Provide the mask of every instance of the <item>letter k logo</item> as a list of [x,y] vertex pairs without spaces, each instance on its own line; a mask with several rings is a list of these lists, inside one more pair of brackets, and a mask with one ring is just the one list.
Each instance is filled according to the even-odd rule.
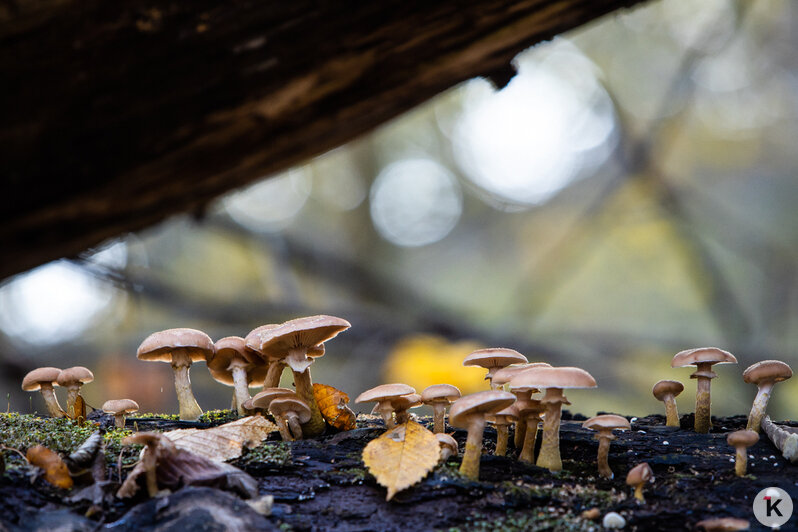
[[779,505],[782,501],[782,499],[778,499],[773,503],[771,496],[765,496],[764,499],[767,505],[766,508],[766,516],[771,517],[774,512],[780,517],[784,516],[778,508]]

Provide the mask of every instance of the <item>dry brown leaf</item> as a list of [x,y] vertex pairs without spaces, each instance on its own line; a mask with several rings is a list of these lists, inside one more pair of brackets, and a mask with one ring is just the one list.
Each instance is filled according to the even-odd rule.
[[411,420],[392,429],[368,443],[364,449],[362,457],[365,465],[380,484],[388,489],[386,501],[391,499],[396,493],[422,480],[438,463],[440,456],[440,447],[434,434],[419,424]]
[[82,395],[78,394],[74,403],[73,407],[66,414],[70,419],[75,420],[81,423],[85,421],[86,417],[86,405]]
[[207,458],[221,462],[238,457],[242,454],[244,447],[250,448],[258,446],[270,433],[279,430],[276,425],[261,416],[250,416],[222,425],[208,429],[180,429],[167,432],[163,434],[178,447]]
[[58,454],[51,450],[41,445],[37,445],[28,449],[26,456],[28,462],[44,470],[45,474],[45,480],[54,486],[65,489],[71,489],[73,486],[73,481],[66,465]]
[[323,417],[328,424],[340,430],[353,430],[356,426],[356,415],[347,405],[349,398],[347,394],[331,386],[314,382],[313,387],[313,394]]

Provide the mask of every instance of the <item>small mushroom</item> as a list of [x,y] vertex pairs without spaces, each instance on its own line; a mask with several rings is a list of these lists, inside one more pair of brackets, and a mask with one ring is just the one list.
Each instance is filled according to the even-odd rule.
[[67,389],[67,412],[73,415],[74,404],[80,392],[81,385],[94,381],[94,374],[87,368],[80,366],[77,366],[65,369],[60,372],[57,381],[58,385]]
[[424,389],[421,395],[422,400],[425,405],[432,407],[433,411],[434,433],[443,433],[445,429],[445,415],[446,409],[452,402],[461,397],[461,392],[457,387],[447,384],[435,384]]
[[216,381],[229,386],[234,386],[234,394],[235,402],[239,415],[246,416],[246,411],[243,405],[250,397],[248,390],[249,386],[259,385],[263,382],[268,370],[268,364],[256,351],[248,347],[245,340],[241,337],[232,336],[219,339],[214,345],[214,353],[208,358],[207,363],[211,375]]
[[512,393],[496,390],[475,393],[462,397],[453,403],[450,409],[450,422],[453,426],[467,429],[468,433],[465,449],[459,472],[472,480],[478,480],[483,436],[486,419],[486,415],[496,413],[510,406],[515,401],[515,397]]
[[194,329],[180,328],[166,330],[154,333],[147,337],[138,348],[137,356],[140,360],[165,362],[170,364],[175,374],[175,387],[180,410],[180,419],[194,421],[198,419],[202,412],[191,390],[189,371],[191,364],[198,361],[205,361],[214,354],[214,345],[209,335]]
[[680,422],[675,397],[679,395],[683,390],[684,386],[681,382],[672,380],[661,380],[653,386],[652,393],[657,400],[661,401],[665,404],[666,414],[666,426],[680,427]]
[[43,367],[32,370],[24,378],[21,386],[24,391],[40,391],[49,412],[52,417],[57,418],[65,417],[65,413],[60,406],[54,392],[53,386],[57,386],[57,380],[61,370],[54,367]]
[[513,422],[517,421],[519,416],[514,404],[488,417],[488,421],[493,423],[496,427],[497,433],[496,447],[494,453],[497,456],[505,456],[507,451],[509,436],[509,427]]
[[355,399],[355,403],[359,403],[376,401],[377,404],[372,411],[382,416],[386,429],[391,429],[395,426],[392,415],[395,409],[391,402],[404,395],[415,394],[415,389],[409,385],[397,383],[379,385],[362,393]]
[[727,435],[727,442],[730,446],[734,447],[736,451],[735,458],[735,474],[740,477],[745,475],[747,470],[747,449],[756,444],[759,440],[759,434],[751,430],[738,430]]
[[[517,364],[507,366],[496,371],[493,376],[492,383],[500,389],[504,385],[509,383],[515,375],[528,369],[539,367],[551,367],[550,364],[543,362],[533,362],[535,363]],[[520,448],[524,445],[527,422],[523,419],[519,419],[515,425],[514,443],[516,448]],[[527,391],[525,389],[523,393],[527,400],[533,394],[540,390],[534,389]],[[520,398],[518,400],[522,400],[518,391],[509,390]]]
[[[122,439],[120,443],[125,446],[137,444],[140,445],[145,445],[145,449],[141,452],[140,467],[144,470],[146,477],[146,484],[149,498],[155,497],[158,492],[157,477],[156,469],[158,462],[158,448],[163,440],[169,441],[159,433],[151,432],[139,432]],[[132,495],[136,491],[129,481],[135,477],[131,474],[117,492],[117,497],[127,497]]]
[[303,435],[301,426],[309,422],[311,415],[311,411],[309,405],[298,396],[290,396],[284,395],[273,399],[269,405],[269,410],[274,417],[284,441],[292,441],[302,439]]
[[711,427],[711,421],[710,417],[711,403],[710,390],[711,380],[718,375],[712,371],[713,364],[722,364],[737,363],[736,358],[730,353],[715,347],[705,347],[681,351],[674,356],[671,364],[673,368],[694,365],[698,368],[689,378],[697,380],[697,387],[694,428],[697,433],[708,433]]
[[488,348],[475,351],[468,355],[463,361],[463,366],[478,366],[489,370],[485,378],[491,382],[491,389],[496,389],[497,385],[493,383],[492,379],[494,372],[511,364],[526,363],[527,359],[524,355],[512,349],[506,348]]
[[251,400],[251,406],[256,409],[268,410],[270,402],[277,397],[290,396],[294,397],[297,396],[296,391],[286,388],[276,387],[274,388],[267,388],[256,394]]
[[626,484],[635,488],[634,496],[639,501],[644,503],[643,488],[646,483],[654,481],[653,471],[651,469],[648,463],[643,462],[631,469],[628,474],[626,480]]
[[452,456],[457,456],[459,452],[457,442],[451,435],[444,433],[436,433],[435,435],[438,440],[440,446],[441,458],[440,457],[441,462],[445,462]]
[[125,418],[126,414],[136,412],[139,410],[139,406],[135,401],[128,399],[119,399],[117,400],[107,400],[102,406],[102,410],[107,413],[114,415],[115,421],[115,426],[118,428],[125,428]]
[[756,363],[748,367],[743,374],[743,382],[756,384],[758,387],[758,391],[748,418],[747,429],[759,433],[761,422],[766,413],[766,409],[774,384],[783,381],[792,377],[792,371],[790,366],[783,362],[775,360],[764,360]]
[[614,475],[608,463],[608,454],[610,443],[615,437],[612,432],[614,430],[629,430],[631,427],[629,421],[625,418],[621,416],[609,414],[605,414],[592,417],[584,422],[582,426],[587,429],[597,431],[596,438],[599,442],[597,461],[599,474],[606,478],[612,479]]
[[750,526],[750,522],[744,519],[731,517],[725,517],[721,518],[712,518],[700,521],[696,525],[697,528],[705,530],[707,532],[732,532],[744,530],[749,530]]
[[406,423],[409,419],[409,409],[418,407],[422,405],[422,399],[420,395],[416,393],[404,395],[394,399],[391,402],[393,408],[396,421],[396,424],[401,424]]

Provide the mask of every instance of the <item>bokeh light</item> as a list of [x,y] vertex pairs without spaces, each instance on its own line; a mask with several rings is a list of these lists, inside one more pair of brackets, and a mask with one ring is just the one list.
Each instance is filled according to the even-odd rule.
[[305,167],[300,167],[259,182],[254,185],[226,197],[222,202],[223,207],[230,216],[238,223],[254,231],[261,232],[274,232],[284,229],[300,211],[304,205],[310,193],[312,186],[311,176]]

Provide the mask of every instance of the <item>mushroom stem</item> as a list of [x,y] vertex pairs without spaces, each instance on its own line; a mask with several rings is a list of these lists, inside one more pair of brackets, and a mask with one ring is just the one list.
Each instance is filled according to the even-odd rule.
[[736,447],[735,462],[735,472],[736,476],[741,477],[746,475],[747,469],[747,448],[743,446]]
[[409,418],[409,411],[405,409],[406,410],[399,410],[395,411],[396,423],[398,425],[403,424],[408,422]]
[[302,429],[298,419],[297,415],[290,411],[286,416],[286,423],[292,435],[294,440],[298,440],[302,439],[303,435]]
[[308,405],[311,411],[311,419],[301,427],[304,435],[308,437],[312,437],[322,434],[325,429],[325,423],[314,396],[309,368],[300,373],[293,371],[295,385],[297,393]]
[[534,464],[534,451],[537,438],[538,426],[540,418],[536,413],[528,415],[524,424],[525,428],[525,436],[522,449],[519,456],[519,460]]
[[279,416],[274,416],[275,422],[277,424],[281,437],[283,441],[295,441],[287,425],[286,420]]
[[441,402],[435,402],[432,404],[434,425],[433,430],[434,433],[443,433],[445,430],[444,422],[445,412],[445,403]]
[[378,403],[373,410],[373,412],[377,412],[381,415],[386,429],[389,430],[395,427],[393,416],[393,409],[387,400]]
[[561,405],[566,400],[561,389],[557,388],[548,388],[541,402],[546,408],[545,416],[543,424],[543,429],[542,442],[536,465],[554,471],[560,471],[562,468],[562,464],[559,447],[559,431],[561,415]]
[[121,413],[114,414],[115,422],[115,426],[118,428],[124,428],[125,426],[125,413],[123,412],[119,412]]
[[237,410],[238,406],[237,401],[236,392],[234,389],[231,401],[231,405],[230,410]]
[[65,417],[65,414],[60,405],[55,395],[53,387],[51,383],[40,383],[40,391],[46,404],[50,417],[59,418]]
[[509,425],[504,423],[496,424],[497,438],[495,450],[494,454],[497,456],[505,456],[507,451],[509,435]]
[[485,424],[484,416],[473,416],[469,424],[468,434],[464,453],[459,472],[468,478],[476,481],[479,477],[479,472],[483,435]]
[[697,379],[697,387],[694,428],[697,433],[708,433],[711,428],[711,420],[710,416],[711,404],[710,389],[712,377],[707,375],[713,374],[710,363],[699,363],[697,366],[697,372],[690,376]]
[[615,476],[608,464],[608,454],[610,446],[610,442],[616,438],[610,432],[599,432],[596,436],[599,442],[598,449],[597,463],[599,475],[606,478],[611,479]]
[[679,427],[680,423],[678,412],[677,405],[675,398],[671,393],[665,397],[663,401],[665,405],[666,413],[666,426],[670,426]]
[[279,387],[281,376],[286,365],[282,360],[272,360],[268,368],[267,373],[264,379],[264,388],[272,388]]
[[235,399],[239,415],[244,416],[246,415],[246,411],[242,405],[250,398],[248,391],[247,374],[245,368],[238,365],[230,367],[234,384]]
[[757,394],[754,400],[752,408],[749,415],[746,429],[759,433],[762,420],[765,416],[766,410],[774,383],[775,382],[764,382],[760,384]]
[[645,499],[643,495],[643,488],[645,484],[645,482],[641,482],[635,486],[635,490],[634,495],[637,500],[643,503],[645,503]]
[[180,420],[196,421],[202,413],[202,410],[198,404],[192,392],[189,374],[189,370],[191,363],[190,358],[180,350],[176,349],[173,353],[172,367],[175,373],[175,385],[179,407],[179,416]]
[[526,426],[526,422],[520,419],[515,422],[514,445],[516,449],[520,449],[522,447],[525,440]]
[[82,384],[78,384],[74,385],[69,385],[67,388],[67,411],[70,415],[74,415],[74,405],[76,401],[80,391]]

